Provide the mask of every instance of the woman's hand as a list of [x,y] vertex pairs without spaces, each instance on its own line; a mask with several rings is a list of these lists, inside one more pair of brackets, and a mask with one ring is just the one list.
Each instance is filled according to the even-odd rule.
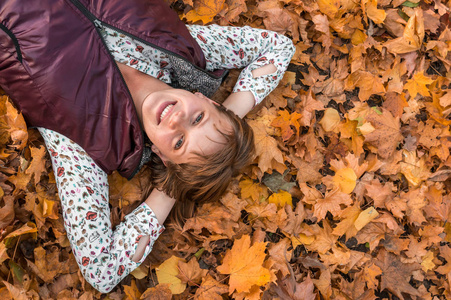
[[[175,203],[175,199],[168,196],[163,192],[156,189],[153,190],[145,201],[145,202],[152,210],[156,216],[160,224],[163,224],[170,212]],[[143,255],[147,245],[149,243],[150,237],[148,236],[144,236],[140,239],[134,255],[131,261],[137,262],[141,259]]]
[[[237,92],[230,94],[228,98],[224,101],[223,105],[228,109],[232,111],[241,118],[242,118],[250,111],[254,108],[255,102],[255,98],[251,91],[243,91],[241,92]],[[252,71],[253,78],[256,78],[265,75],[271,74],[277,71],[276,67],[272,64],[269,64],[262,67],[256,69]]]

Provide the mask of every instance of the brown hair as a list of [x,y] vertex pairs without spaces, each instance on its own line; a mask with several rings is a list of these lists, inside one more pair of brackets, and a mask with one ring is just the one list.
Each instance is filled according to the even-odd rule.
[[176,203],[171,212],[171,220],[180,228],[187,218],[191,217],[194,211],[195,205],[208,201],[218,201],[225,192],[232,177],[237,176],[242,168],[248,165],[253,160],[255,148],[253,132],[251,128],[247,123],[232,112],[221,105],[214,105],[229,122],[232,128],[232,132],[224,132],[218,129],[221,134],[225,137],[224,147],[215,153],[207,155],[196,153],[197,158],[193,161],[188,163],[178,164],[167,162],[165,167],[162,160],[155,154],[152,154],[152,159],[150,163],[150,168],[152,172],[152,186],[161,189],[167,194],[176,199]]

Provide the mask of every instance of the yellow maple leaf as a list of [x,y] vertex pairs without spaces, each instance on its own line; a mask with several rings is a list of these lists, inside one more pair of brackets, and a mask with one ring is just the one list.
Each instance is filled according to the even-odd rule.
[[436,266],[435,263],[433,261],[435,257],[434,258],[434,254],[432,251],[428,251],[427,253],[422,259],[421,265],[424,272],[428,272],[426,271],[431,270]]
[[245,177],[244,178],[244,179],[239,182],[239,186],[241,190],[241,196],[244,200],[246,198],[250,198],[254,201],[265,199],[268,197],[268,192],[267,188],[258,183],[255,183],[252,179]]
[[343,168],[338,170],[335,174],[333,178],[333,182],[334,182],[336,186],[338,186],[343,193],[349,194],[355,189],[357,177],[353,169],[346,167],[348,168]]
[[426,96],[430,96],[430,94],[429,89],[425,86],[431,84],[434,80],[424,75],[423,71],[419,72],[417,72],[413,77],[412,79],[407,80],[407,82],[404,86],[404,89],[408,90],[410,95],[412,99],[418,94],[419,94],[426,97]]
[[250,235],[245,235],[240,239],[236,240],[231,250],[228,250],[224,258],[222,265],[217,267],[218,272],[225,274],[230,274],[229,285],[229,291],[230,295],[235,289],[238,293],[243,292],[249,292],[253,285],[262,286],[269,282],[271,278],[270,271],[262,266],[266,255],[265,253],[266,243],[264,242],[258,242],[250,246]]
[[292,198],[291,194],[285,191],[281,190],[277,193],[275,193],[271,195],[268,199],[268,202],[276,204],[279,208],[283,208],[287,204],[291,206],[293,206],[292,202]]
[[194,22],[201,21],[206,24],[212,21],[214,17],[218,15],[223,8],[226,0],[195,0],[193,4],[194,4],[193,9],[188,12],[184,17],[190,22]]
[[171,256],[171,257],[163,262],[160,266],[156,268],[156,273],[158,281],[161,285],[165,283],[170,284],[169,288],[173,294],[180,294],[186,289],[186,284],[181,281],[177,276],[179,275],[179,270],[178,265],[179,261],[184,261],[184,259],[175,256]]

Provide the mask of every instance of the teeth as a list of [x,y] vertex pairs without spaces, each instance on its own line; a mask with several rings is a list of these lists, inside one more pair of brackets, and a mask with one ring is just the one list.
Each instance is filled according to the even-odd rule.
[[160,116],[160,123],[161,121],[164,117],[170,110],[174,105],[173,104],[169,104],[162,112]]

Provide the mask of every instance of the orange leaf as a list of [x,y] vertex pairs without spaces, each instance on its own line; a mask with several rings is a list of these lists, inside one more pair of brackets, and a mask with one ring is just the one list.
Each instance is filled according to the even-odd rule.
[[228,290],[227,285],[221,283],[217,281],[212,277],[208,273],[207,277],[202,279],[202,283],[200,287],[196,290],[196,295],[195,293],[194,299],[199,300],[221,300],[223,299],[222,294],[227,293]]
[[42,146],[38,148],[32,147],[30,147],[31,155],[32,159],[30,164],[25,172],[27,174],[34,174],[34,180],[35,184],[39,183],[41,175],[46,171],[45,165],[45,161],[44,157],[46,153],[46,148]]
[[296,134],[298,137],[299,133],[299,129],[300,125],[298,121],[302,116],[298,113],[294,111],[291,115],[287,110],[283,110],[278,112],[280,116],[276,118],[272,121],[271,126],[281,128],[283,141],[286,141],[292,137],[295,132],[293,131],[292,126],[293,126],[296,131]]
[[231,250],[228,250],[224,258],[222,265],[217,267],[218,272],[225,274],[230,274],[229,285],[229,291],[230,295],[235,289],[238,292],[249,292],[253,285],[263,286],[270,281],[270,271],[262,266],[264,260],[266,255],[265,253],[266,243],[262,242],[255,243],[254,245],[250,246],[250,239],[249,235],[245,235],[240,239],[236,240]]
[[412,79],[407,80],[407,82],[404,86],[404,89],[408,90],[410,95],[412,99],[418,94],[419,94],[426,97],[426,96],[430,96],[430,94],[429,89],[425,86],[431,84],[434,80],[424,75],[423,71],[416,73],[415,74]]
[[410,17],[404,30],[403,36],[394,40],[390,40],[383,45],[391,52],[399,54],[412,52],[420,49],[421,48],[425,33],[424,26],[423,14],[423,10],[419,7],[415,9],[415,14]]
[[[275,161],[283,165],[284,161],[282,152],[278,148],[278,144],[276,140],[272,137],[267,134],[266,127],[263,123],[251,120],[249,124],[252,128],[254,132],[256,150],[256,154],[258,157],[258,166],[262,172],[266,172],[272,169],[272,162]],[[282,171],[278,173],[283,173]]]
[[194,8],[184,15],[188,22],[193,22],[201,21],[206,24],[212,21],[214,17],[218,15],[223,8],[226,0],[194,0]]

